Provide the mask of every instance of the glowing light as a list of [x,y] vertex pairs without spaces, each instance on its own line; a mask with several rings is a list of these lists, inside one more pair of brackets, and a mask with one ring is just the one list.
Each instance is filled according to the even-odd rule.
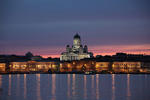
[[3,71],[1,72],[5,71],[5,68],[6,64],[4,63],[0,63],[0,71]]

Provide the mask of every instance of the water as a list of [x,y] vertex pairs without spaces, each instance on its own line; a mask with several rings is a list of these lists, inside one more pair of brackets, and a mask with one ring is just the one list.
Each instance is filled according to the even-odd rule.
[[122,75],[116,74],[104,74],[90,75],[70,74],[19,74],[15,75],[0,75],[0,100],[150,100],[150,75],[140,75],[120,74]]

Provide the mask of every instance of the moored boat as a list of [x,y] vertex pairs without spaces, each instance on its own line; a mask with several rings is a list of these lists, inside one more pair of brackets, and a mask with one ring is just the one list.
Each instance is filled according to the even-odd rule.
[[97,73],[94,71],[87,71],[83,73],[86,75],[93,75]]

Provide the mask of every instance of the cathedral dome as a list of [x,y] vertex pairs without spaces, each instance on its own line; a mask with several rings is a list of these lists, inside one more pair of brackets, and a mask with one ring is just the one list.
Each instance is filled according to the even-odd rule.
[[80,40],[80,35],[79,37],[78,33],[74,36],[74,40],[75,38],[79,38]]

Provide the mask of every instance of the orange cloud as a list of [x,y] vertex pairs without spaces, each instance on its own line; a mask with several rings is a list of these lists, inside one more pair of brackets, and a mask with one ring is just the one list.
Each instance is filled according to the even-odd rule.
[[[101,45],[91,46],[93,45],[88,46],[89,51],[94,53],[94,56],[99,55],[113,55],[117,52],[122,52],[130,54],[143,54],[150,55],[150,44],[146,44],[142,45]],[[30,51],[35,55],[40,55],[45,58],[50,57],[54,57],[52,58],[59,57],[60,57],[60,54],[65,51],[65,46],[58,46],[54,47],[40,47],[24,48],[23,47],[10,49],[5,50],[5,52],[1,53],[0,54],[12,54],[23,55],[27,52]]]
[[[130,54],[143,54],[150,55],[150,44],[147,44],[143,45],[102,45],[104,46],[100,45],[94,46],[89,46],[89,51],[94,53],[94,56],[99,55],[113,55],[117,53],[118,52],[122,52]],[[50,57],[48,56],[55,57],[60,57],[61,52],[65,51],[65,47],[62,47],[62,49],[60,49],[60,46],[58,50],[56,46],[55,50],[54,48],[52,49],[49,48],[49,50],[50,54],[48,55],[41,55],[44,57]]]

